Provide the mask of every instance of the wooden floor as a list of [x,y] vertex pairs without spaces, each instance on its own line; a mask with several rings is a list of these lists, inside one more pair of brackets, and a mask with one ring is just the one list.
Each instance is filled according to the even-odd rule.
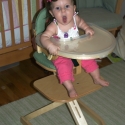
[[[49,75],[52,73],[47,71],[46,71],[40,67],[35,63],[34,59],[29,59],[24,61],[23,61],[17,66],[4,71],[1,71],[0,74],[0,106],[4,105],[13,101],[15,101],[22,98],[35,93],[37,92],[33,87],[33,82],[36,80]],[[107,65],[111,64],[111,62],[106,58],[104,58],[99,64],[100,68],[101,68]]]

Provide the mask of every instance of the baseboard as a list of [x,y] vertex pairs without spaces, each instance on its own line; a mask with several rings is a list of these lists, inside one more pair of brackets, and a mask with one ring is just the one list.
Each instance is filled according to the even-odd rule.
[[1,67],[0,68],[0,72],[11,68],[19,65],[20,63],[21,62],[17,62],[12,64],[11,64]]

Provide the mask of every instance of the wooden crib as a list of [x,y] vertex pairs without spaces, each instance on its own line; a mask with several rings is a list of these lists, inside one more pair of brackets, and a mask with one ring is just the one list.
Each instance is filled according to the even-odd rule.
[[[41,8],[40,3],[42,6],[42,0],[0,0],[0,67],[27,59],[31,57],[32,57],[33,49],[31,39],[32,39],[31,35],[31,31],[33,23],[33,21],[32,21],[36,13]],[[15,11],[17,15],[17,16],[16,20],[15,18]],[[25,20],[25,19],[27,18],[27,24]],[[25,16],[23,15],[26,13],[27,13]],[[25,9],[25,13],[24,11],[23,9]],[[7,23],[9,24],[4,24]],[[8,27],[6,26],[9,25]],[[18,25],[17,23],[18,21]],[[14,7],[15,6],[17,7]],[[9,14],[6,14],[7,13]],[[6,15],[8,16],[5,16]],[[26,35],[28,36],[25,36]]]

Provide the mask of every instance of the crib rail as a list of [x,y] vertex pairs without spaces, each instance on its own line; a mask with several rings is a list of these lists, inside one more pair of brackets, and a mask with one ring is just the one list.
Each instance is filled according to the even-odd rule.
[[[11,39],[12,43],[11,43],[12,45],[8,47],[6,45],[5,33],[4,28],[5,30],[4,25],[4,19],[2,11],[2,0],[0,0],[0,26],[1,30],[0,33],[1,31],[2,44],[2,48],[0,48],[0,54],[7,53],[11,51],[13,51],[21,48],[25,48],[27,46],[32,46],[31,39],[31,34],[30,34],[32,27],[31,9],[31,0],[24,0],[27,1],[27,5],[28,17],[28,23],[29,27],[28,25],[29,34],[30,38],[29,36],[29,41],[25,42],[24,39],[24,35],[23,22],[22,7],[22,0],[18,0],[18,9],[19,19],[20,35],[20,44],[16,44],[15,41],[14,25],[13,14],[12,4],[12,0],[8,0],[8,4],[9,16],[9,20],[11,35]],[[40,9],[39,4],[39,0],[35,0],[36,10],[35,10],[36,12]]]

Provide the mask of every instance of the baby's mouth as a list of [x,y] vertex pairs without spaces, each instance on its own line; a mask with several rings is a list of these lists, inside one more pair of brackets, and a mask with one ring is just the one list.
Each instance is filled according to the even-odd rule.
[[63,16],[62,19],[65,24],[67,21],[67,17],[65,16]]

